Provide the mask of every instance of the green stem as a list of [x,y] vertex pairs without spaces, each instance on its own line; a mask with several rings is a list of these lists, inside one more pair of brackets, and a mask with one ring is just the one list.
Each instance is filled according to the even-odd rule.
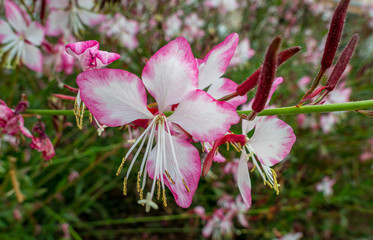
[[[258,116],[279,115],[303,114],[310,113],[334,112],[341,111],[352,111],[370,108],[373,108],[373,100],[366,100],[362,101],[351,102],[331,104],[317,105],[311,105],[296,107],[297,106],[268,109],[264,110],[258,114]],[[52,115],[64,115],[73,116],[74,114],[73,110],[57,110],[35,109],[29,109],[24,112],[24,114]],[[251,111],[246,111],[238,110],[237,113],[246,115],[251,113]],[[168,116],[174,113],[170,111],[165,113],[165,115]]]

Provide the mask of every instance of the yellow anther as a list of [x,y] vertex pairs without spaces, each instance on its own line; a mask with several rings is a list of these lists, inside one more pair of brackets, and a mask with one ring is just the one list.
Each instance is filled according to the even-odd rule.
[[272,190],[273,188],[272,184],[268,181],[266,181],[266,183]]
[[126,196],[127,194],[127,179],[125,176],[123,183],[123,195]]
[[137,177],[137,192],[140,192],[140,187],[141,177],[140,179],[141,175],[139,170]]
[[92,116],[92,115],[89,111],[89,118],[91,124],[93,119]]
[[227,142],[226,141],[227,151],[229,151],[229,143]]
[[[254,167],[249,171],[252,172],[256,169],[256,165],[254,165]],[[265,185],[265,184],[264,183],[264,185]]]
[[167,176],[167,177],[171,182],[171,184],[175,184],[174,180],[172,179],[170,175],[167,171],[166,169],[165,172]]
[[122,161],[117,171],[116,175],[117,177],[120,173],[126,160],[123,156],[123,158]]
[[206,143],[202,142],[202,152],[205,152],[206,151],[205,144]]
[[156,102],[146,105],[150,108],[153,107],[157,107],[157,103]]
[[[139,195],[141,201],[142,199],[143,201],[143,190],[141,187]],[[140,204],[143,206],[144,206],[144,204]]]
[[163,198],[163,203],[164,207],[167,207],[167,200],[165,192],[165,189],[163,189],[162,200]]
[[183,178],[182,180],[184,185],[187,191],[190,192],[190,190],[188,186],[186,184]]
[[160,192],[161,194],[160,187],[160,182],[158,178],[157,183],[157,200],[161,199],[160,198]]
[[241,150],[241,144],[239,143],[231,143],[234,149],[238,152],[242,151]]

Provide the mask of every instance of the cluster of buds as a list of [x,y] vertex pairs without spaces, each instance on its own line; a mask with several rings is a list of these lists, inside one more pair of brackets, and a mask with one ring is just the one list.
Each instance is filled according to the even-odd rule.
[[343,31],[346,16],[348,7],[350,0],[341,0],[338,5],[334,12],[327,38],[325,45],[323,56],[321,62],[321,67],[316,77],[313,82],[311,87],[302,98],[297,105],[299,107],[303,105],[307,101],[319,96],[312,104],[317,104],[322,103],[322,101],[335,87],[340,79],[348,64],[351,58],[357,44],[359,38],[358,34],[354,34],[353,36],[341,54],[325,86],[318,87],[319,84],[326,71],[332,66],[334,58],[340,42]]

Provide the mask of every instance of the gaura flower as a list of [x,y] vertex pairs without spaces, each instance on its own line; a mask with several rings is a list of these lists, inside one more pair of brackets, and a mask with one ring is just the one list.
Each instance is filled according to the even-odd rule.
[[29,19],[28,15],[21,10],[16,4],[8,0],[4,0],[5,14],[8,22],[0,19],[0,41],[1,45],[0,52],[0,56],[6,67],[13,67],[21,61],[24,64],[30,69],[37,72],[41,72],[42,68],[43,60],[41,52],[38,47],[44,39],[44,27],[37,22],[33,22]]
[[[70,55],[78,59],[81,67],[84,71],[101,68],[115,61],[120,58],[120,54],[104,51],[99,50],[99,42],[92,40],[87,41],[77,42],[67,44],[65,47],[66,52]],[[82,129],[85,106],[84,102],[81,101],[80,94],[79,90],[75,101],[74,110],[78,127]],[[96,123],[98,127],[98,134],[101,135],[102,131],[104,131],[105,126],[101,126],[101,124],[94,118]]]
[[[156,189],[159,200],[162,191],[162,202],[166,207],[165,185],[170,189],[178,205],[185,208],[190,205],[200,177],[201,165],[198,150],[188,141],[173,135],[175,129],[181,130],[197,141],[212,141],[224,135],[231,125],[238,122],[239,118],[233,107],[229,103],[217,101],[207,93],[198,89],[198,70],[196,62],[188,43],[184,38],[179,37],[158,50],[149,60],[142,71],[142,81],[135,75],[123,70],[113,69],[100,69],[83,72],[76,78],[81,92],[81,98],[89,110],[101,123],[111,127],[121,126],[140,119],[148,119],[148,126],[126,154],[118,170],[119,174],[125,161],[136,146],[140,145],[132,160],[124,180],[123,194],[127,195],[127,180],[133,166],[143,147],[147,143],[138,176],[137,187],[140,197],[139,204],[146,204],[146,211],[159,206],[152,199]],[[147,101],[146,90],[153,96],[158,107],[156,111],[151,112],[147,107]],[[142,199],[148,173],[153,180],[151,190],[146,194],[146,199]],[[169,116],[165,113],[171,110],[175,111]]]

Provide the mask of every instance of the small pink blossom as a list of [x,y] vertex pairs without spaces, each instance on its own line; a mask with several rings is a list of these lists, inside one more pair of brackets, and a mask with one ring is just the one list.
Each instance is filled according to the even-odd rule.
[[236,51],[229,65],[232,66],[241,65],[239,64],[244,64],[249,60],[255,55],[255,50],[251,49],[249,39],[245,38],[238,44]]
[[331,178],[327,176],[323,178],[321,182],[319,182],[316,186],[316,190],[323,193],[324,197],[330,197],[333,193],[333,187],[336,182],[336,180]]

